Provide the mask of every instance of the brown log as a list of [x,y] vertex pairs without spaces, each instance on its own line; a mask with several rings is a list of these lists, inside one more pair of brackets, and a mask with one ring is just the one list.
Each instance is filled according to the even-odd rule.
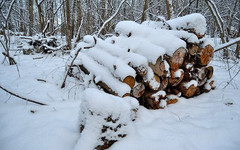
[[197,56],[197,61],[199,65],[204,66],[208,65],[209,63],[212,59],[214,51],[213,47],[210,45],[208,45],[204,48],[202,48],[198,49]]
[[165,77],[162,77],[161,80],[160,88],[157,90],[163,90],[167,88],[169,82],[169,78]]
[[[110,88],[107,84],[102,81],[100,81],[95,84],[99,86],[103,89],[104,89],[104,91],[113,95],[118,96],[118,94]],[[79,65],[79,67],[83,73],[87,74],[91,74],[90,73],[86,67],[83,66],[85,65]],[[126,93],[121,97],[130,96],[130,93]],[[134,81],[135,83],[135,78]],[[94,77],[95,79],[95,76]]]
[[[157,88],[155,87],[150,83],[152,81],[149,81],[145,84],[152,90],[159,90],[157,89],[159,88],[155,89]],[[154,77],[155,81],[153,82],[156,82],[160,84],[162,84],[160,82],[160,78],[156,75],[154,73]]]
[[181,69],[179,69],[175,71],[173,70],[171,70],[171,77],[169,78],[169,82],[171,86],[177,86],[183,79],[184,75],[184,71]]
[[140,97],[144,94],[145,90],[145,85],[142,83],[137,83],[136,86],[133,87],[131,95],[135,97],[135,98],[139,98]]
[[174,104],[178,102],[178,96],[171,94],[166,96],[167,98],[167,102],[166,100],[167,104],[167,105]]
[[134,87],[135,83],[135,78],[131,76],[127,76],[122,82],[128,84],[132,89]]
[[[190,82],[184,81],[183,81],[179,84],[179,88],[182,93],[182,95],[188,98],[192,97],[192,95],[193,97],[197,89],[197,86],[193,84],[191,84],[190,83],[191,81]],[[190,84],[191,85],[185,86],[188,84]]]
[[209,66],[205,69],[207,69],[207,78],[210,79],[212,78],[214,70],[212,66]]
[[197,52],[197,51],[199,48],[197,44],[192,44],[188,43],[187,46],[188,52],[191,56],[195,56]]
[[162,61],[162,57],[160,56],[157,60],[155,64],[149,63],[149,65],[152,69],[154,73],[160,77],[166,77],[169,71],[170,70],[166,70],[169,68],[165,65],[168,65],[166,61]]
[[144,66],[140,66],[136,67],[133,67],[139,76],[143,77],[144,76],[147,74],[147,68]]
[[186,54],[186,49],[182,47],[178,49],[173,53],[173,55],[170,60],[169,63],[170,63],[170,67],[172,70],[176,70],[177,69],[181,66],[182,66],[183,62],[184,62],[184,58]]
[[198,86],[202,86],[203,85],[207,82],[207,78],[205,78],[201,80],[198,80]]
[[211,79],[210,80],[209,79],[203,87],[202,91],[206,93],[207,93],[216,88],[216,86],[214,84],[215,81]]
[[144,105],[146,107],[150,109],[157,109],[164,108],[160,106],[160,104],[161,100],[165,100],[166,96],[166,93],[163,91],[154,92],[152,91],[146,91],[144,94],[143,98],[145,102]]

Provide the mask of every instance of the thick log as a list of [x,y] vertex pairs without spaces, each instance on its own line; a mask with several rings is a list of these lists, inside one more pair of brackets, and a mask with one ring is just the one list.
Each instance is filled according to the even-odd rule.
[[171,86],[177,86],[183,79],[184,75],[184,71],[181,69],[179,69],[175,71],[173,70],[171,70],[171,77],[169,78],[169,82]]
[[202,91],[206,93],[210,92],[210,91],[215,89],[216,88],[215,83],[216,82],[212,79],[210,79],[210,81],[209,79],[203,87]]
[[178,99],[179,97],[175,95],[171,94],[166,96],[167,98],[167,102],[166,100],[167,104],[167,105],[174,104],[178,102]]
[[132,88],[134,87],[135,83],[135,78],[132,76],[128,76],[124,78],[122,82],[127,84],[128,85]]
[[193,97],[197,89],[197,81],[193,80],[192,80],[188,82],[187,81],[183,81],[179,84],[179,88],[182,93],[182,95],[188,98],[192,97],[192,95]]
[[145,66],[140,66],[136,67],[132,66],[135,70],[138,75],[142,77],[146,75],[148,70],[147,69]]
[[164,108],[166,104],[167,103],[162,102],[165,101],[166,95],[165,91],[160,91],[156,92],[150,91],[146,91],[143,97],[144,105],[146,107],[150,109],[157,109]]
[[212,78],[214,70],[212,66],[209,66],[205,69],[207,69],[207,78],[210,79]]
[[162,77],[161,80],[160,88],[157,90],[162,90],[166,89],[169,83],[169,78],[165,77]]
[[[83,54],[79,55],[81,62],[79,65],[80,65],[80,69],[86,74],[92,73],[94,77],[93,81],[103,89],[107,92],[113,95],[124,97],[130,95],[131,88],[126,84],[120,81],[113,76],[108,70],[108,69],[99,64],[90,57],[82,53]],[[96,68],[91,67],[93,66],[96,66]],[[117,88],[116,86],[117,84]],[[101,78],[98,78],[99,77]]]
[[213,47],[210,45],[208,45],[204,48],[202,48],[198,49],[197,56],[197,61],[199,65],[203,66],[207,66],[212,59],[214,51]]
[[188,52],[191,56],[195,56],[197,53],[197,51],[199,48],[197,44],[192,44],[188,43],[187,46]]
[[161,55],[157,60],[155,64],[149,63],[149,67],[152,68],[153,72],[159,76],[162,76],[164,72],[162,71],[165,71],[161,69],[165,69],[165,68],[164,64],[161,63],[162,59]]
[[144,94],[145,90],[145,85],[142,83],[137,83],[133,88],[131,94],[133,96],[136,98],[138,98],[142,96]]
[[177,70],[181,65],[182,67],[183,61],[184,63],[184,58],[186,54],[186,49],[182,47],[178,49],[173,53],[173,55],[170,60],[169,62],[170,66],[170,68],[173,70]]

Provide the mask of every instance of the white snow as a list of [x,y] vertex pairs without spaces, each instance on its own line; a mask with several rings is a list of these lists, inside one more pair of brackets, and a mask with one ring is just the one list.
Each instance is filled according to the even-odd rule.
[[204,16],[198,13],[192,13],[194,14],[185,15],[187,16],[180,17],[173,19],[167,21],[167,22],[172,28],[176,30],[185,29],[194,29],[197,34],[204,35],[206,31],[206,21]]
[[180,78],[182,73],[183,72],[185,72],[181,69],[178,69],[175,73],[174,71],[174,77],[176,78]]
[[[4,64],[0,64],[0,85],[1,85],[23,96],[30,98],[49,104],[48,106],[41,106],[35,105],[12,96],[1,90],[0,91],[0,147],[4,150],[44,150],[73,150],[80,136],[79,129],[79,106],[82,100],[81,95],[83,95],[83,87],[80,82],[72,78],[68,77],[65,89],[60,89],[60,85],[62,81],[65,71],[65,66],[68,56],[60,56],[42,55],[18,55],[14,56],[18,64],[21,77],[20,79],[15,66],[11,66]],[[224,68],[224,63],[214,60],[211,65],[213,65],[217,82],[217,89],[212,91],[190,99],[180,98],[177,104],[167,106],[165,109],[153,110],[148,110],[141,106],[138,111],[137,118],[127,136],[123,139],[115,143],[110,149],[113,150],[144,150],[148,149],[155,150],[161,149],[184,150],[189,149],[210,150],[214,149],[221,150],[235,150],[240,148],[240,141],[239,137],[240,131],[240,103],[239,99],[240,95],[239,89],[240,81],[240,75],[237,75],[233,82],[224,89],[222,89],[229,81],[227,68]],[[91,136],[87,135],[85,144],[92,142]],[[37,77],[45,80],[48,82],[42,82],[36,81]],[[4,57],[0,54],[0,60],[2,61]],[[42,59],[32,59],[38,57],[45,57]]]
[[160,96],[161,97],[165,97],[166,96],[166,92],[161,90],[157,92],[152,95],[153,98],[154,96],[155,100],[155,101],[159,101]]
[[[121,21],[116,25],[115,32],[116,32],[123,36],[129,36],[130,32],[131,34],[130,38],[131,37],[139,37],[143,38],[147,41],[148,41],[165,49],[167,54],[171,56],[175,50],[176,50],[181,47],[186,47],[186,43],[178,37],[173,34],[167,30],[158,29],[154,29],[145,25],[142,25],[132,21]],[[170,43],[175,43],[173,44]]]
[[148,66],[147,68],[148,72],[147,73],[143,78],[144,82],[148,83],[154,90],[156,90],[160,87],[160,83],[155,80],[157,79],[155,79],[153,70]]
[[[94,79],[97,84],[100,80],[101,81],[107,84],[114,92],[120,96],[122,96],[128,93],[130,93],[131,88],[126,84],[119,81],[118,79],[114,78],[112,74],[106,68],[99,64],[90,57],[88,56],[84,53],[80,53],[77,58],[80,64],[83,64],[84,68],[85,66],[87,70],[95,75],[95,79]],[[119,86],[116,86],[117,85]]]
[[190,86],[194,85],[193,86],[197,87],[198,83],[196,80],[192,80],[190,81],[184,85],[187,90]]

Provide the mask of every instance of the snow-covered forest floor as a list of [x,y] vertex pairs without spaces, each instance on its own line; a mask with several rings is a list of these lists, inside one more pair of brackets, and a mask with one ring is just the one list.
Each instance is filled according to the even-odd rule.
[[[42,106],[30,103],[17,98],[10,95],[4,91],[0,89],[0,150],[73,150],[76,143],[79,137],[79,127],[78,118],[83,88],[82,84],[86,84],[72,78],[68,78],[64,89],[60,88],[62,82],[65,74],[66,64],[70,55],[62,55],[59,53],[47,55],[40,54],[32,55],[23,55],[16,52],[14,57],[18,64],[19,73],[15,65],[0,64],[0,85],[13,92],[24,97],[48,104],[47,106]],[[227,87],[225,87],[230,78],[226,63],[216,57],[211,63],[215,70],[214,73],[217,83],[217,89],[190,99],[180,98],[178,103],[171,105],[164,109],[154,110],[148,110],[144,107],[140,107],[137,119],[134,123],[134,127],[125,138],[115,143],[110,149],[147,150],[157,150],[161,149],[184,150],[236,150],[240,149],[240,85],[240,73],[235,77]],[[229,62],[232,75],[236,74],[239,69],[239,65]],[[0,54],[0,61],[3,62],[3,56]]]

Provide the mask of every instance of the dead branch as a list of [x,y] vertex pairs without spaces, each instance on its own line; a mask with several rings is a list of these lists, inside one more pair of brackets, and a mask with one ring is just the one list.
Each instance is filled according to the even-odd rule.
[[[65,87],[65,83],[70,70],[73,65],[73,64],[79,53],[82,49],[88,49],[92,48],[94,45],[89,47],[84,47],[82,48],[82,47],[78,49],[78,50],[75,54],[75,55],[71,62],[70,66],[69,66],[65,75],[64,80],[61,86],[61,88],[64,88]],[[94,38],[95,43],[96,45],[96,38]]]
[[109,18],[105,21],[99,30],[97,34],[97,37],[99,37],[106,25],[117,15],[122,5],[126,0],[122,0],[119,5],[119,6],[114,14]]
[[14,96],[29,102],[34,103],[40,105],[48,105],[34,100],[33,100],[20,96],[4,88],[0,85],[0,88],[6,92]]
[[215,51],[214,52],[220,51],[222,49],[226,48],[239,42],[240,42],[240,37],[237,38],[232,40],[226,43],[222,44],[219,46],[215,47]]

